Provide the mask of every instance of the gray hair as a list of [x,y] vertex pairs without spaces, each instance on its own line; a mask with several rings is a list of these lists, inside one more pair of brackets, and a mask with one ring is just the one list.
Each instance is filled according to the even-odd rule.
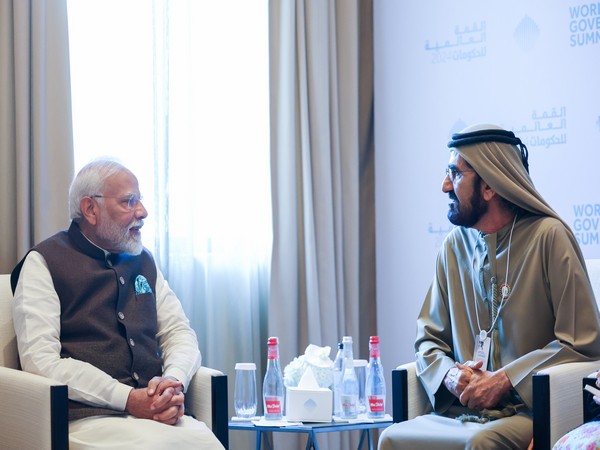
[[101,195],[105,185],[106,179],[115,174],[124,171],[130,171],[125,166],[115,160],[105,159],[97,159],[84,166],[78,173],[72,182],[69,191],[69,207],[70,219],[78,222],[82,217],[80,206],[81,199],[86,196]]

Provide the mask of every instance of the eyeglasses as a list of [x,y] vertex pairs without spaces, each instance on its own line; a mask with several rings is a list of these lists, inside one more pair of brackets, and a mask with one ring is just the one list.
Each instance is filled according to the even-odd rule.
[[99,195],[90,195],[91,198],[114,198],[119,199],[119,203],[126,209],[130,211],[138,208],[144,198],[141,195],[131,194],[126,196],[120,197],[109,196]]
[[474,170],[472,169],[466,169],[460,170],[453,166],[451,167],[447,167],[445,171],[446,176],[449,178],[452,183],[454,183],[458,177],[459,180],[461,176],[462,177],[464,172],[474,172]]

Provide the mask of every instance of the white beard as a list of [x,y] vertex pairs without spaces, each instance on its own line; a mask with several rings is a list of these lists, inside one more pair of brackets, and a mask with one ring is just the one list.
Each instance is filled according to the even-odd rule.
[[112,250],[118,252],[133,255],[140,255],[143,249],[143,245],[140,237],[133,237],[129,231],[132,226],[137,226],[141,227],[143,225],[143,221],[134,220],[125,227],[121,227],[109,218],[103,210],[102,215],[102,221],[97,230],[98,237],[111,243]]

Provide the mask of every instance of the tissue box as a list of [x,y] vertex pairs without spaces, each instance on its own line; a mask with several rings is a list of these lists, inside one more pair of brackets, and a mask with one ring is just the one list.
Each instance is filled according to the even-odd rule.
[[286,419],[290,421],[315,422],[331,422],[332,418],[332,391],[327,388],[305,389],[297,387],[287,387],[287,394]]

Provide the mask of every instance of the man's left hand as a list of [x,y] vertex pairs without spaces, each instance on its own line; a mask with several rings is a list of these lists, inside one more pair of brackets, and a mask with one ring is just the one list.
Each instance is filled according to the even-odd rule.
[[184,413],[184,400],[183,387],[182,383],[172,377],[153,377],[148,384],[147,392],[149,396],[155,397],[150,409],[155,411],[154,420],[171,425],[175,424]]
[[462,405],[469,407],[471,409],[487,409],[495,407],[499,402],[506,392],[508,392],[512,387],[511,383],[506,374],[503,370],[492,372],[484,370],[474,370],[469,383],[462,393],[459,398]]
[[148,386],[148,395],[152,396],[156,394],[160,396],[166,389],[172,387],[176,389],[180,392],[183,392],[183,384],[172,376],[166,377],[154,377],[149,381]]

